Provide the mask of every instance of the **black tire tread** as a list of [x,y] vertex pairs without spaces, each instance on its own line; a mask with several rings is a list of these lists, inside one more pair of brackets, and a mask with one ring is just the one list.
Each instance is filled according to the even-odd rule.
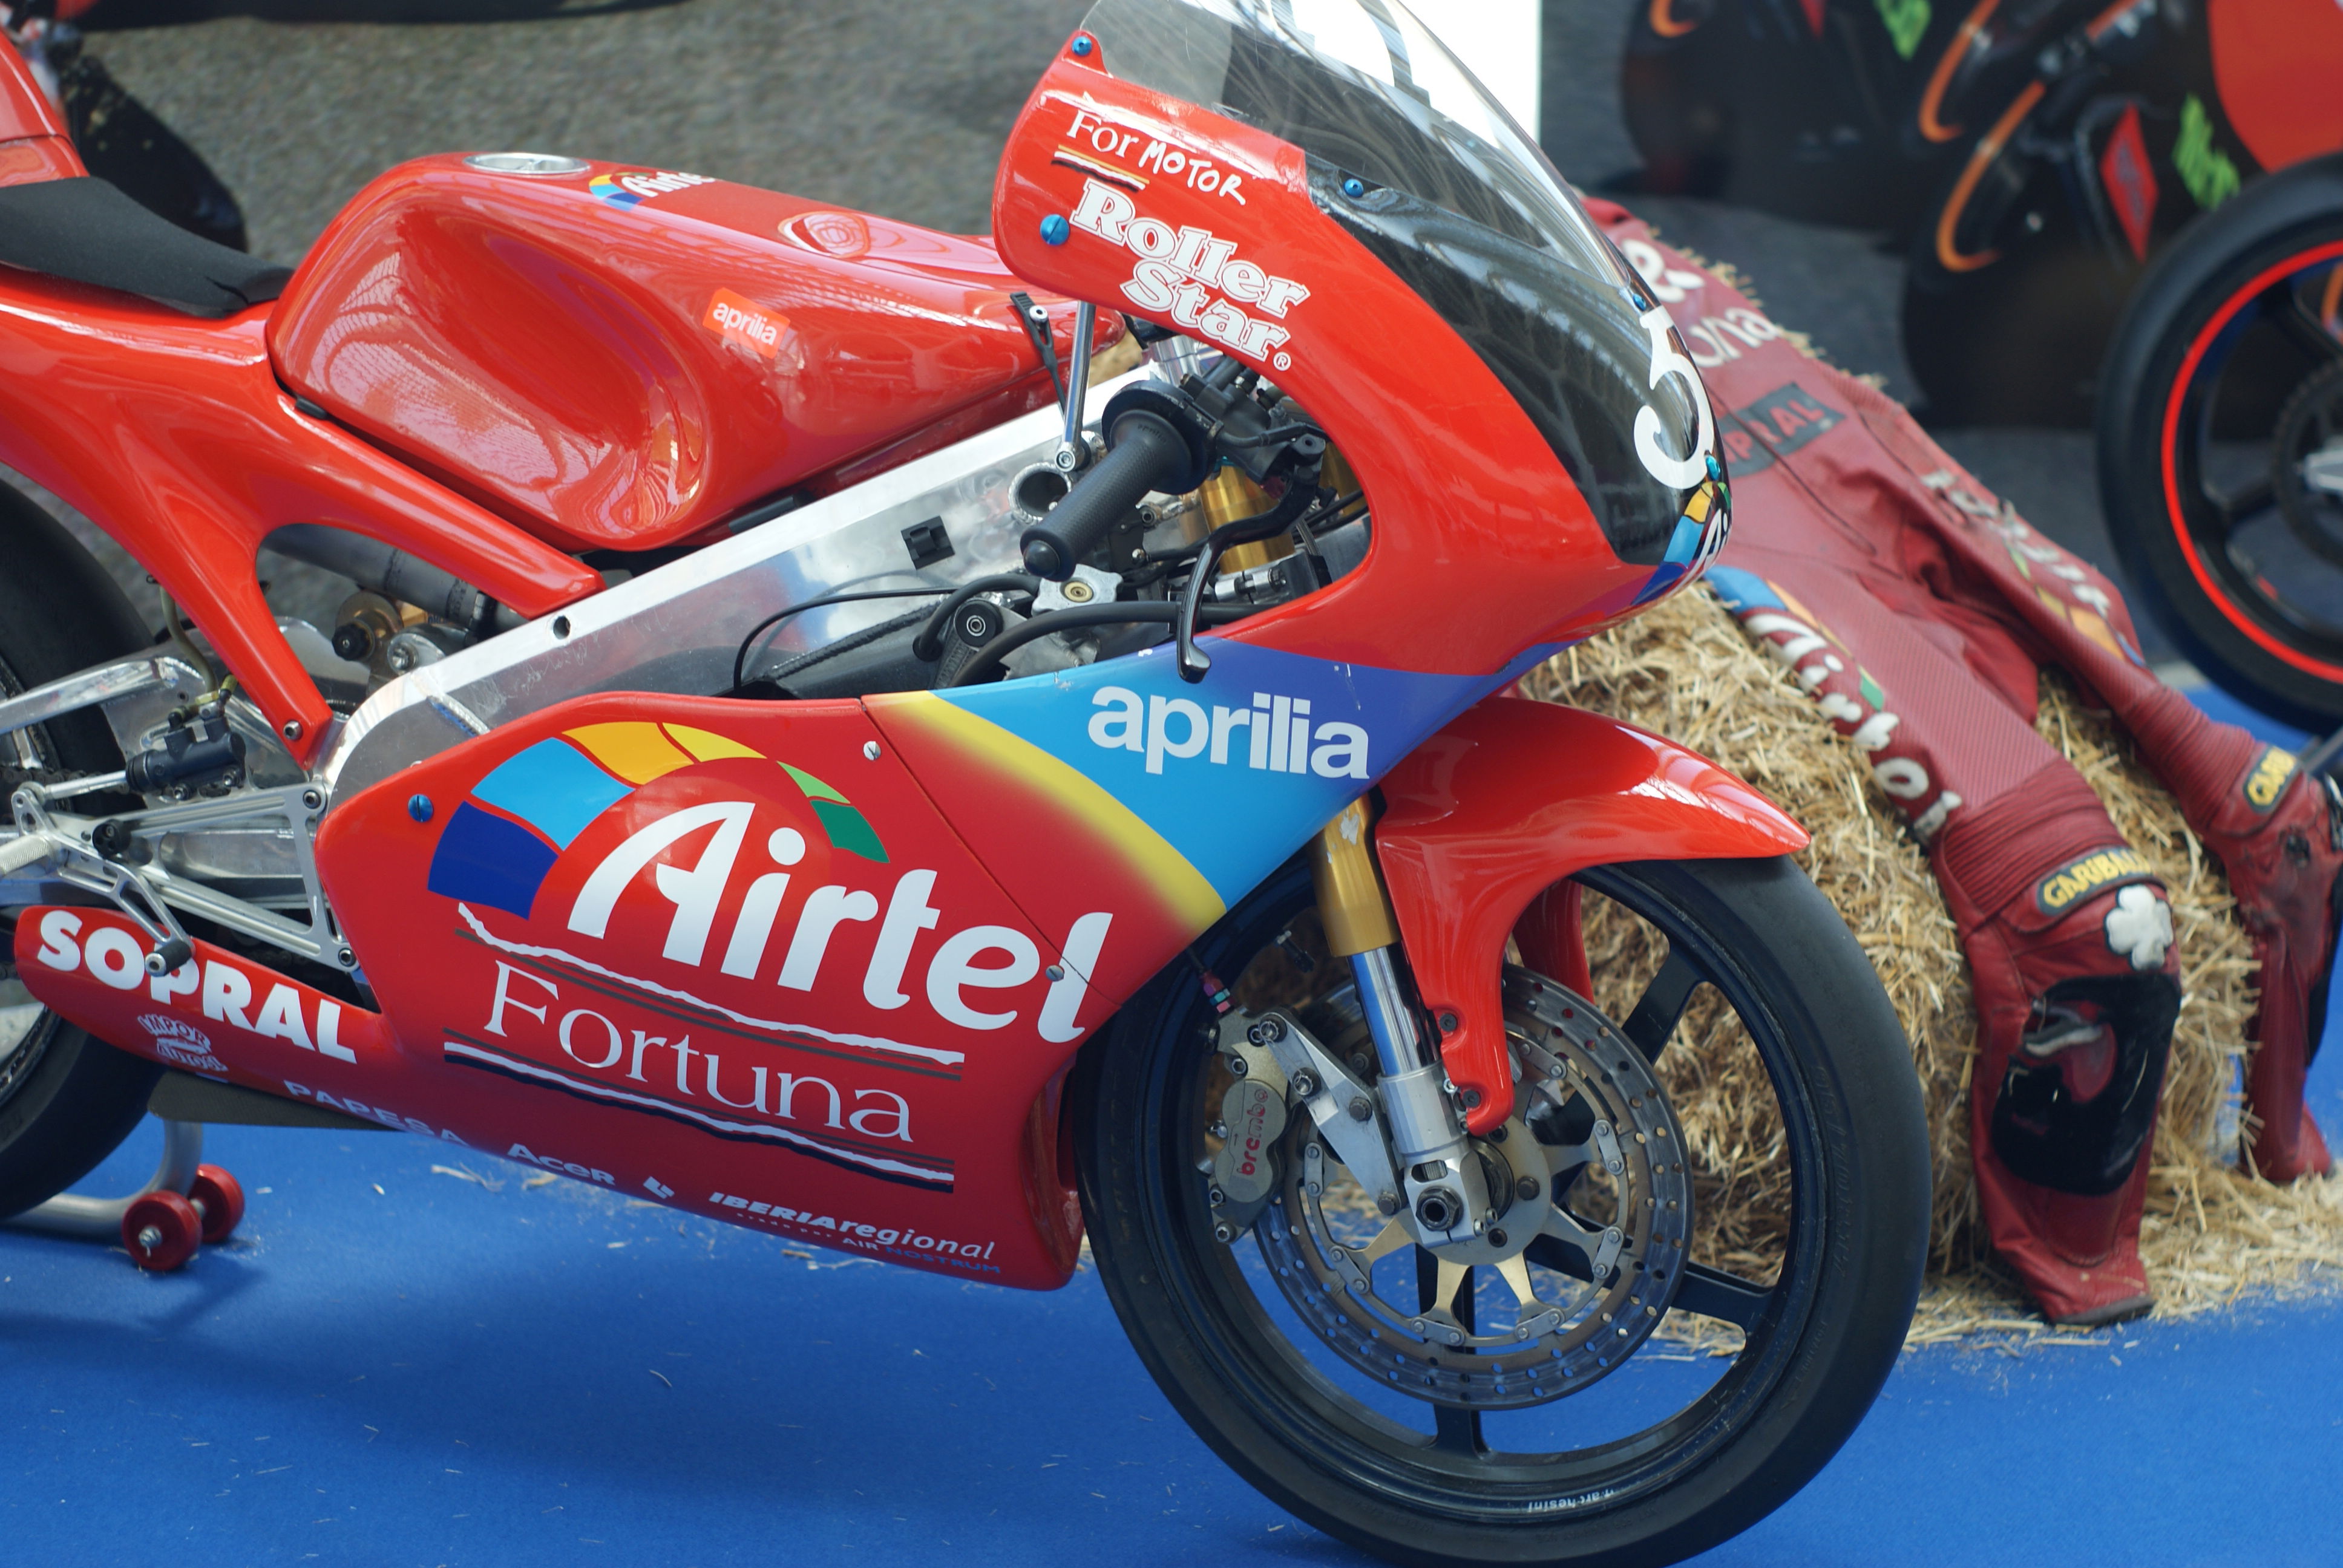
[[1672,1563],[1716,1544],[1764,1517],[1807,1483],[1859,1424],[1899,1353],[1925,1263],[1929,1176],[1920,1093],[1897,1020],[1861,949],[1832,907],[1789,860],[1644,863],[1608,869],[1677,905],[1723,907],[1735,930],[1718,933],[1767,994],[1799,1016],[1780,1018],[1785,1036],[1838,1042],[1804,1067],[1821,1124],[1840,1135],[1830,1166],[1831,1225],[1821,1289],[1789,1364],[1756,1417],[1676,1490],[1554,1526],[1498,1528],[1431,1520],[1366,1493],[1274,1440],[1186,1337],[1148,1238],[1138,1184],[1148,1179],[1132,1130],[1145,1101],[1145,1036],[1157,1013],[1191,988],[1182,971],[1158,977],[1081,1055],[1071,1084],[1081,1196],[1102,1281],[1149,1372],[1197,1432],[1258,1490],[1321,1530],[1396,1562],[1432,1565],[1507,1563],[1638,1565]]

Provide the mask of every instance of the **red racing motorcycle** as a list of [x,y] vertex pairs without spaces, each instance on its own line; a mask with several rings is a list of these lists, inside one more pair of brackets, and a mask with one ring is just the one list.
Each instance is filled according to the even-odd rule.
[[[0,854],[16,990],[0,1010],[0,1213],[36,1205],[93,1167],[166,1083],[191,1119],[376,1121],[495,1153],[512,1149],[675,1208],[929,1271],[1039,1290],[1068,1280],[1084,1238],[1141,1359],[1199,1433],[1264,1493],[1332,1535],[1410,1563],[1663,1563],[1713,1545],[1791,1496],[1853,1432],[1899,1352],[1925,1253],[1928,1172],[1919,1095],[1895,1015],[1853,935],[1790,859],[1806,836],[1753,789],[1658,736],[1510,694],[1525,670],[1693,583],[1724,540],[1731,500],[1706,394],[1667,313],[1507,116],[1412,17],[1376,0],[1105,0],[1054,57],[1005,148],[985,242],[685,174],[518,153],[422,159],[363,190],[291,275],[183,234],[84,174],[44,98],[0,76],[0,459],[97,521],[153,573],[165,598],[158,638],[47,517],[0,488],[0,759],[14,820]],[[331,628],[273,617],[254,576],[262,546],[350,580]],[[164,1191],[124,1223],[143,1261],[183,1261],[202,1220]],[[1713,1137],[1726,1091],[1765,1135]]]

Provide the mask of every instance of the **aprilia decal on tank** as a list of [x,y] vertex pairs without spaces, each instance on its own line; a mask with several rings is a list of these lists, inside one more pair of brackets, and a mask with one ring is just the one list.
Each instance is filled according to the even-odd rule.
[[[445,1025],[446,1060],[614,1107],[666,1117],[715,1136],[787,1148],[882,1179],[948,1190],[951,1162],[921,1151],[921,1129],[944,1113],[933,1096],[960,1080],[969,1044],[1015,1028],[1063,1046],[1084,1032],[1074,1021],[1113,919],[1107,910],[1081,914],[1060,938],[1049,976],[1041,946],[1021,926],[957,912],[976,898],[999,915],[998,893],[971,872],[897,863],[880,828],[826,779],[726,737],[682,724],[630,721],[582,726],[529,745],[485,775],[450,815],[431,859],[428,890],[453,900],[460,933],[488,956],[474,1016]],[[866,1019],[891,1029],[839,1027]]]

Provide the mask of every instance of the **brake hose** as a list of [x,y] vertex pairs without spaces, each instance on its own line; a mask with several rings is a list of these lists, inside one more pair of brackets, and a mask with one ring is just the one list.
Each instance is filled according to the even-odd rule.
[[[1104,603],[1072,607],[1039,615],[1001,633],[985,645],[951,679],[949,689],[973,684],[1001,664],[1007,656],[1026,644],[1056,632],[1101,625],[1155,623],[1177,627],[1182,607],[1167,601]],[[1222,624],[1252,613],[1252,607],[1217,606],[1204,608],[1201,618],[1212,625]]]

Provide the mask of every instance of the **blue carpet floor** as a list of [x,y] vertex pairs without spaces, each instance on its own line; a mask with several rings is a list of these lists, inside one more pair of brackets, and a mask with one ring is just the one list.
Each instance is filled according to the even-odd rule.
[[[908,1273],[674,1214],[565,1181],[528,1187],[531,1171],[407,1137],[229,1128],[213,1131],[206,1153],[241,1176],[252,1201],[243,1231],[178,1275],[146,1276],[99,1245],[0,1233],[0,1565],[329,1563],[419,1568],[588,1563],[699,1568],[748,1563],[1363,1563],[1252,1493],[1185,1430],[1129,1351],[1092,1272],[1049,1296]],[[1781,1512],[1702,1561],[1712,1565],[2335,1565],[2343,1551],[2343,1305],[2246,1305],[2227,1317],[2172,1327],[2136,1322],[2053,1350],[1936,1349],[1906,1355],[1864,1427],[1817,1481]],[[127,1191],[151,1171],[158,1137],[150,1122],[83,1190]],[[2343,1130],[2343,1050],[2314,1070],[2313,1106],[2329,1130]],[[2254,719],[2207,695],[2219,717]]]

